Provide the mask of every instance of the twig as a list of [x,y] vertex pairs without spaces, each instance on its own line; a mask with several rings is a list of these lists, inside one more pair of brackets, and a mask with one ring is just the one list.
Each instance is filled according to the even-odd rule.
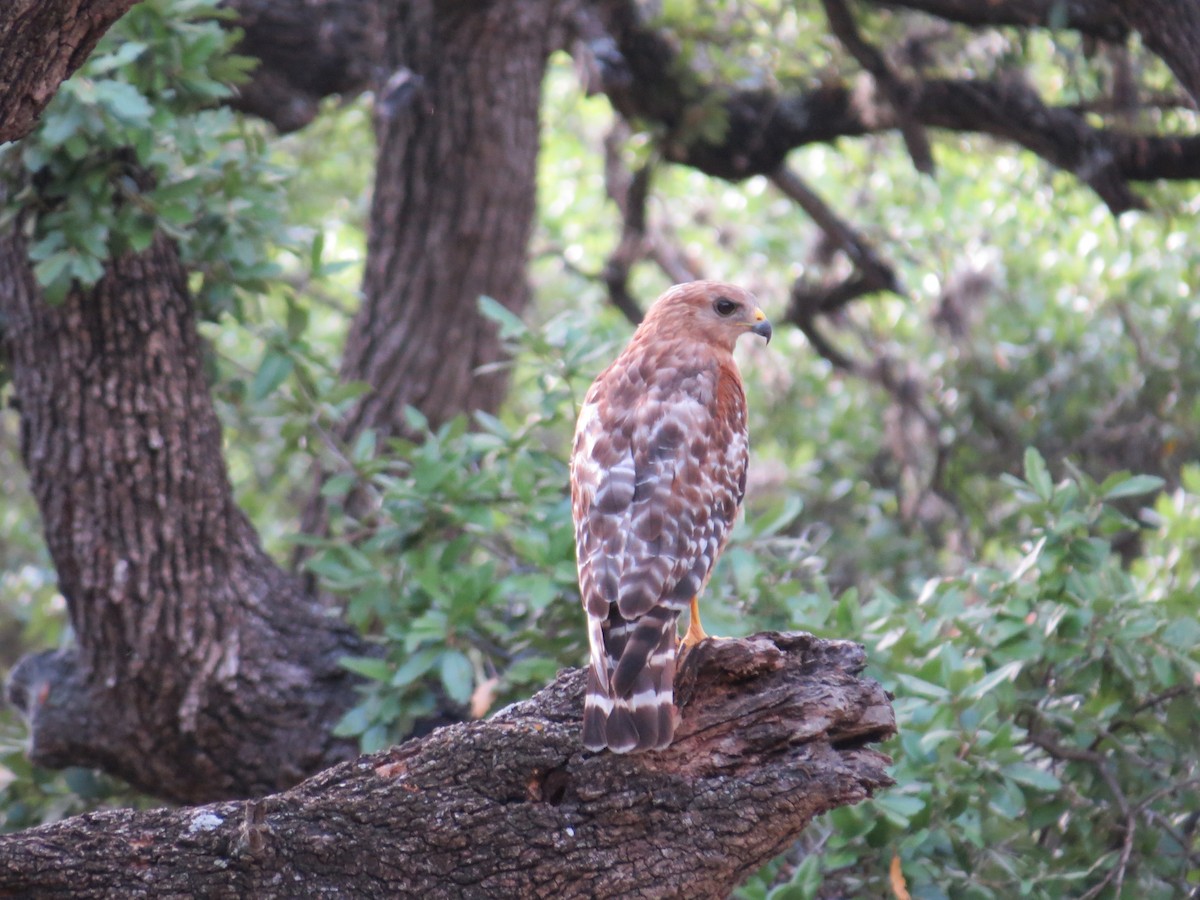
[[[903,296],[903,290],[891,266],[882,259],[866,239],[842,218],[796,174],[785,165],[781,165],[770,174],[769,179],[779,190],[798,204],[839,248],[845,252],[870,286],[869,290],[891,292]],[[869,291],[864,290],[843,300],[837,305],[843,305],[851,299]],[[825,311],[837,307],[825,307]]]
[[652,259],[672,282],[684,282],[699,279],[702,275],[661,231],[650,228],[647,210],[654,167],[653,159],[632,173],[621,160],[620,146],[628,133],[623,124],[617,124],[604,139],[606,192],[616,205],[622,216],[622,233],[617,245],[607,259],[598,277],[607,287],[610,299],[632,324],[639,324],[643,315],[641,307],[628,290],[628,279],[633,266],[644,259]]
[[932,151],[925,129],[911,116],[912,92],[892,70],[881,52],[862,38],[852,15],[843,0],[823,0],[823,5],[832,31],[847,50],[874,79],[876,84],[895,112],[901,134],[915,168],[923,174],[932,175],[934,171]]
[[1124,831],[1121,851],[1117,864],[1111,868],[1102,880],[1081,896],[1079,900],[1091,900],[1099,895],[1110,883],[1114,883],[1114,896],[1119,896],[1130,856],[1136,831],[1136,811],[1132,808],[1103,755],[1092,750],[1066,746],[1049,733],[1030,728],[1027,732],[1027,739],[1034,745],[1042,749],[1056,759],[1083,762],[1093,766],[1111,793],[1124,820]]

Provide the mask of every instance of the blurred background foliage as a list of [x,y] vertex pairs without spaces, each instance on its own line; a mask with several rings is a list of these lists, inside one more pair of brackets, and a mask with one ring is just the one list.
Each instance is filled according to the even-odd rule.
[[[895,787],[872,801],[825,816],[794,848],[742,887],[740,897],[1185,897],[1200,887],[1200,756],[1195,737],[1200,679],[1200,466],[1200,304],[1195,295],[1200,237],[1194,189],[1182,184],[1150,189],[1151,210],[1114,218],[1090,190],[1026,153],[984,138],[934,133],[937,178],[919,176],[895,135],[796,150],[789,162],[896,265],[903,294],[859,300],[831,323],[840,346],[871,363],[876,378],[834,369],[795,329],[779,328],[770,347],[739,350],[749,397],[753,454],[746,515],[707,592],[709,626],[718,635],[793,628],[866,643],[874,675],[896,694]],[[244,65],[229,59],[208,3],[157,0],[128,15],[48,110],[39,136],[24,146],[28,167],[53,170],[78,203],[41,224],[43,284],[93,277],[97,259],[147,233],[139,212],[112,219],[78,141],[134,144],[160,180],[162,210],[196,273],[212,379],[237,496],[277,557],[308,544],[308,571],[383,653],[345,662],[368,679],[361,702],[339,726],[372,750],[400,739],[445,697],[480,715],[530,693],[587,652],[576,593],[565,458],[581,394],[632,331],[597,280],[622,226],[605,186],[605,151],[632,168],[654,156],[654,134],[623,128],[603,98],[584,96],[568,57],[556,58],[545,87],[538,227],[529,259],[538,305],[525,323],[482,297],[513,349],[511,397],[500,416],[454,421],[419,441],[338,445],[334,424],[362,387],[337,383],[338,359],[361,277],[372,167],[369,98],[333,104],[306,130],[282,138],[213,105]],[[837,267],[814,224],[762,177],[735,185],[675,166],[657,169],[648,208],[651,227],[705,275],[744,283],[778,319],[796,278],[822,279]],[[810,83],[844,63],[815,4],[679,3],[662,4],[694,61],[738,84]],[[15,416],[0,417],[0,637],[5,662],[69,637],[20,463]],[[947,71],[1018,65],[1054,100],[1085,97],[1108,63],[1067,34],[996,32],[938,60]],[[0,815],[9,830],[131,797],[89,772],[34,772],[23,760],[21,727],[1,719]],[[322,487],[333,517],[329,539],[296,537],[299,512],[320,468],[335,473]],[[633,269],[631,293],[648,302],[669,280],[646,263]],[[163,61],[189,69],[191,92],[163,94]],[[168,145],[129,137],[138,127],[189,137]],[[1170,84],[1153,66],[1139,73],[1149,87]],[[900,27],[880,16],[876,34]]]

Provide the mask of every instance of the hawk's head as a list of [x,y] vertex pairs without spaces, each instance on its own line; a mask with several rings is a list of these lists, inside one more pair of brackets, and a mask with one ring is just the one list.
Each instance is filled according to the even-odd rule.
[[748,332],[770,339],[772,327],[750,292],[736,285],[711,281],[698,281],[676,285],[663,294],[650,308],[642,327],[654,329],[657,333],[670,337],[683,337],[715,345],[731,352],[739,336]]

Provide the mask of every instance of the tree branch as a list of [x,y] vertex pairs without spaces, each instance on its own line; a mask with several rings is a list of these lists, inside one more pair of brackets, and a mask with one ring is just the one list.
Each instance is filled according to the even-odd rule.
[[229,0],[227,5],[237,13],[236,25],[244,31],[237,52],[260,60],[248,84],[242,85],[232,106],[270,121],[281,132],[294,131],[309,123],[316,116],[322,98],[333,95],[353,96],[366,89],[382,59],[383,33],[379,0],[306,0],[302,3],[273,0]]
[[[684,66],[674,45],[662,34],[646,27],[635,4],[627,0],[598,0],[595,8],[619,53],[619,64],[610,62],[611,77],[602,84],[614,107],[626,118],[657,123],[668,130],[662,144],[665,158],[732,181],[775,171],[791,150],[806,144],[896,130],[902,125],[895,109],[843,84],[830,84],[808,91],[778,94],[764,89],[736,90],[710,85]],[[1047,106],[1035,90],[1018,77],[999,80],[931,79],[910,81],[906,108],[913,122],[924,127],[986,134],[1018,144],[1090,185],[1115,214],[1145,205],[1129,186],[1130,181],[1200,178],[1200,138],[1190,136],[1130,135],[1113,129],[1093,128],[1075,110]],[[684,127],[690,110],[716,103],[722,108],[728,124],[721,139],[713,140]]]
[[536,696],[483,722],[451,726],[386,752],[338,766],[289,791],[260,801],[224,803],[194,809],[100,812],[0,838],[0,893],[68,893],[74,897],[129,896],[151,890],[157,895],[282,897],[325,892],[344,896],[617,897],[725,897],[740,880],[791,842],[813,817],[836,806],[859,802],[890,783],[885,755],[865,746],[894,734],[894,717],[881,686],[860,676],[866,660],[859,644],[818,640],[807,634],[773,634],[702,644],[685,661],[676,684],[683,719],[676,742],[665,752],[627,756],[586,753],[578,740],[584,672],[571,670]]
[[1164,61],[1198,106],[1200,106],[1200,55],[1195,51],[1200,37],[1200,2],[1196,0],[1112,0],[1130,26],[1138,31],[1148,47]]
[[685,252],[674,244],[665,226],[660,230],[653,229],[649,224],[648,207],[655,160],[649,160],[635,171],[630,171],[622,159],[621,144],[628,136],[628,127],[619,121],[606,136],[604,142],[604,167],[606,192],[616,205],[622,217],[621,236],[598,277],[606,285],[610,300],[622,313],[631,324],[638,325],[642,320],[643,312],[637,300],[629,292],[628,281],[633,265],[645,259],[652,259],[673,283],[686,282],[702,278],[703,274]]
[[888,291],[903,296],[903,290],[891,265],[881,258],[867,239],[838,215],[827,203],[787,166],[782,166],[770,175],[771,180],[779,190],[798,204],[821,229],[835,246],[843,251],[862,274],[865,289],[852,296],[829,297],[824,300],[816,311],[827,313],[835,311],[863,292]]
[[891,105],[897,116],[902,137],[916,169],[923,174],[933,174],[934,164],[931,146],[924,130],[910,115],[910,90],[893,71],[881,52],[862,38],[852,15],[844,0],[823,0],[823,6],[832,32],[847,50],[874,79],[878,88]]
[[974,27],[991,26],[1062,28],[1073,30],[1088,36],[1116,43],[1125,42],[1130,31],[1111,0],[990,0],[983,2],[976,0],[867,0],[876,6],[922,12],[949,21]]

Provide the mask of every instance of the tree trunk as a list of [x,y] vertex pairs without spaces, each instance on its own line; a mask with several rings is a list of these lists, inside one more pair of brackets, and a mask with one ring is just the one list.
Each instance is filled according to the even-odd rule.
[[42,111],[61,85],[86,59],[95,45],[112,24],[134,5],[137,0],[5,0],[0,6],[0,144],[21,138],[33,129]]
[[337,663],[344,654],[364,652],[358,638],[305,597],[296,582],[267,558],[251,525],[234,503],[223,460],[221,432],[202,373],[201,348],[177,247],[160,236],[145,252],[116,259],[93,290],[74,290],[60,306],[48,305],[34,282],[19,224],[0,240],[0,320],[21,420],[21,448],[78,647],[26,658],[12,671],[8,695],[30,720],[32,760],[45,766],[98,766],[159,797],[193,802],[277,791],[355,752],[353,744],[330,737],[331,727],[354,701],[353,680]]
[[478,3],[413,0],[397,4],[388,17],[385,82],[377,88],[376,109],[378,156],[362,304],[348,338],[343,367],[344,378],[369,384],[372,390],[345,423],[347,437],[371,427],[390,435],[404,431],[403,407],[413,404],[436,425],[461,412],[497,410],[507,381],[499,371],[478,371],[501,357],[495,326],[477,313],[479,296],[491,296],[519,315],[530,299],[524,264],[535,211],[540,90],[547,57],[559,42],[564,4],[543,0]]
[[683,718],[675,743],[664,752],[626,756],[587,753],[578,742],[584,672],[571,670],[531,700],[508,708],[485,722],[451,726],[383,753],[338,766],[288,792],[259,801],[217,804],[200,809],[108,812],[86,815],[0,839],[0,894],[85,897],[180,896],[276,898],[319,895],[366,897],[654,897],[723,898],[746,876],[790,844],[813,817],[834,807],[860,801],[891,782],[884,770],[889,758],[865,746],[894,733],[893,711],[881,686],[859,675],[865,664],[861,646],[799,634],[767,634],[748,639],[702,643],[685,662],[676,685]]

